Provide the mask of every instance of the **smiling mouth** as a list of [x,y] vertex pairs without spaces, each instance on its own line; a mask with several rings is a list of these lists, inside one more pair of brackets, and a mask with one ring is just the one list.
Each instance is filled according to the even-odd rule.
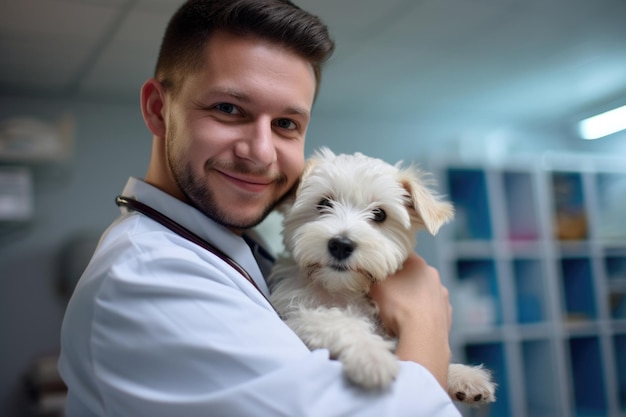
[[218,171],[225,176],[237,181],[243,182],[256,185],[268,185],[274,181],[270,178],[263,178],[247,177],[244,175],[231,174],[223,171]]
[[269,178],[255,178],[243,176],[235,175],[219,170],[216,171],[219,173],[230,182],[243,189],[247,191],[255,192],[259,192],[263,191],[269,187],[273,183],[273,179]]

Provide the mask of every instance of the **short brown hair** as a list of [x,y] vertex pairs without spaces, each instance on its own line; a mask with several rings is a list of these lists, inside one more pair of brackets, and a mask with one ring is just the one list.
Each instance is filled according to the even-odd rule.
[[204,49],[212,33],[221,30],[243,36],[256,36],[283,46],[310,62],[313,68],[318,90],[321,79],[322,64],[331,56],[334,49],[334,43],[329,35],[327,27],[318,17],[303,10],[288,0],[188,0],[178,10],[171,19],[168,25],[162,42],[156,67],[155,76],[167,90],[175,94],[181,86],[185,76],[202,68]]

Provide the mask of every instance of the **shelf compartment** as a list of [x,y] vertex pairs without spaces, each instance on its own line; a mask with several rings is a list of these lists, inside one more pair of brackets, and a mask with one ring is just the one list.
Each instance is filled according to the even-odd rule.
[[528,173],[514,172],[504,172],[503,176],[504,196],[507,221],[508,239],[514,241],[521,241],[536,240],[540,238],[539,225],[535,197],[535,192],[533,188],[532,176]]
[[567,322],[574,323],[585,322],[597,319],[597,311],[593,283],[591,262],[589,258],[565,258],[560,260],[562,285],[562,292],[564,300],[564,317]]
[[524,375],[526,414],[533,417],[550,417],[563,415],[563,411],[559,409],[560,402],[555,400],[558,396],[557,388],[559,385],[557,378],[557,372],[551,343],[547,340],[535,340],[522,343],[521,347]]
[[605,382],[603,371],[600,342],[598,337],[569,338],[570,365],[573,389],[573,393],[572,398],[576,417],[587,417],[606,416],[608,413]]
[[458,280],[452,295],[455,315],[454,320],[460,327],[465,329],[491,327],[502,324],[502,310],[496,274],[495,261],[491,259],[465,259],[456,261],[456,275]]
[[473,365],[478,365],[483,364],[492,374],[494,380],[498,385],[496,393],[496,401],[490,405],[471,409],[471,416],[492,417],[507,417],[511,416],[511,409],[509,395],[508,379],[504,345],[501,343],[489,343],[485,344],[467,344],[464,349],[466,364]]
[[623,240],[626,236],[626,224],[624,221],[624,213],[626,213],[626,174],[622,173],[601,173],[596,175],[597,202],[598,212],[597,218],[598,238],[605,240]]
[[617,256],[607,255],[604,259],[606,274],[609,281],[622,281],[626,282],[626,256]]
[[554,209],[554,223],[555,227],[554,234],[556,240],[584,240],[588,238],[588,223],[587,214],[584,202],[584,197],[582,177],[581,173],[571,172],[554,172],[552,175],[552,186]]
[[619,334],[614,336],[613,337],[613,341],[614,355],[616,363],[615,369],[617,381],[618,399],[618,405],[622,413],[626,413],[626,334]]
[[477,169],[450,169],[447,171],[448,193],[455,207],[455,220],[454,222],[455,238],[459,240],[477,239],[478,240],[487,240],[492,238],[491,214],[489,208],[486,175],[485,171]]
[[546,292],[545,288],[544,275],[541,261],[536,259],[514,259],[512,263],[515,288],[517,313],[516,318],[518,323],[523,324],[538,323],[546,320],[545,296]]

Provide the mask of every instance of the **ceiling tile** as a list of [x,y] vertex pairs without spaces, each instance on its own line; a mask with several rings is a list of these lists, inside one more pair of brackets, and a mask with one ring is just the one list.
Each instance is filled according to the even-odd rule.
[[134,45],[127,45],[123,43],[117,42],[110,45],[103,53],[79,86],[79,94],[83,96],[99,96],[109,99],[115,99],[123,101],[134,102],[138,99],[140,87],[146,79],[153,75],[156,60],[157,50],[154,45],[138,48]]
[[13,91],[21,89],[31,92],[42,91],[47,94],[54,93],[63,93],[71,82],[75,73],[79,68],[90,51],[92,45],[88,42],[69,39],[60,44],[51,39],[43,38],[38,40],[30,39],[9,41],[0,39],[0,50],[3,57],[3,63],[0,67],[0,84],[3,91]]
[[148,44],[153,45],[158,45],[163,36],[164,32],[173,10],[164,11],[162,10],[148,10],[141,8],[135,8],[127,15],[113,39],[115,42],[131,42],[136,43],[140,46]]
[[110,24],[116,14],[117,8],[114,1],[110,6],[104,6],[103,3],[95,4],[48,0],[14,0],[4,2],[0,16],[0,37],[13,39],[17,37],[30,38],[35,38],[51,36],[61,38],[75,37],[95,39],[100,37]]

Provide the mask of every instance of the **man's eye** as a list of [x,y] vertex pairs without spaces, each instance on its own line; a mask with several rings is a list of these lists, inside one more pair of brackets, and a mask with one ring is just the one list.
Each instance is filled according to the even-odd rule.
[[239,114],[239,112],[236,106],[232,104],[228,103],[220,103],[215,106],[215,108],[222,112],[229,114]]
[[277,127],[278,127],[282,129],[286,129],[291,130],[296,128],[297,126],[292,120],[288,119],[278,119],[274,122]]
[[320,200],[317,205],[316,207],[318,211],[321,211],[325,209],[332,208],[333,206],[333,204],[331,200],[327,198],[323,198],[325,199]]
[[379,208],[377,208],[372,210],[373,218],[374,222],[381,223],[385,221],[386,217],[386,213],[383,209]]

